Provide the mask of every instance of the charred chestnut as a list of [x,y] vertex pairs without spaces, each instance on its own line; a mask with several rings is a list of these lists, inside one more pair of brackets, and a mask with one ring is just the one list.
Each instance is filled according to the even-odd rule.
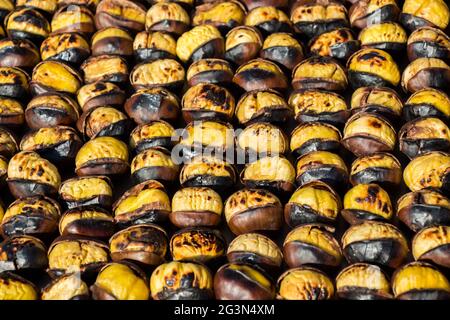
[[450,17],[449,9],[445,0],[426,0],[422,1],[412,0],[405,0],[400,17],[400,20],[403,25],[411,31],[423,26],[428,26],[437,27],[441,29],[445,29],[449,23]]
[[248,26],[240,26],[235,28],[228,32],[226,36],[225,47],[225,58],[230,61],[237,65],[241,65],[257,57],[259,52],[262,48],[263,40],[262,36],[256,28]]
[[255,27],[260,30],[263,34],[267,35],[278,32],[292,32],[292,23],[287,15],[281,10],[273,6],[267,5],[254,8],[248,13],[245,19],[245,25]]
[[425,26],[417,29],[409,36],[407,43],[407,47],[408,57],[410,61],[420,58],[438,58],[444,60],[450,60],[450,38],[446,33],[439,29]]
[[6,39],[0,40],[0,67],[7,67],[32,68],[40,61],[39,51],[35,45],[31,42],[27,40],[23,39],[10,39]]
[[190,19],[188,13],[184,10],[182,6],[174,2],[157,2],[150,7],[146,14],[145,23],[145,27],[147,31],[159,31],[168,32],[178,36],[181,35],[189,29],[190,23]]
[[145,24],[146,17],[145,19],[146,12],[144,7],[140,4],[130,0],[103,0],[96,6],[95,24],[97,29],[100,29],[108,27],[121,27],[134,32],[143,31]]
[[33,69],[32,78],[30,84],[31,93],[34,95],[38,95],[49,92],[57,92],[70,94],[74,95],[82,85],[82,80],[77,71],[65,64],[60,62],[47,60],[40,63]]
[[24,111],[22,105],[18,100],[5,97],[0,97],[0,125],[11,127],[17,127],[23,125],[24,121]]
[[138,33],[134,39],[133,46],[133,51],[137,62],[151,61],[159,59],[172,58],[170,59],[176,58],[176,40],[169,34],[162,32],[151,32],[143,31]]
[[63,181],[60,186],[59,191],[59,197],[69,209],[85,206],[96,206],[106,208],[110,208],[112,203],[112,184],[109,178],[105,176],[87,176],[85,177],[77,177]]
[[156,120],[145,124],[137,126],[130,134],[130,147],[137,153],[142,152],[147,149],[161,147],[170,150],[173,144],[172,138],[175,134],[175,129],[168,123],[164,121],[160,120]]
[[106,210],[96,207],[85,206],[83,207],[78,207],[70,209],[63,214],[59,223],[59,233],[64,236],[69,235],[83,236],[97,238],[109,238],[114,232],[114,221],[111,215]]
[[42,14],[36,10],[31,8],[22,8],[10,12],[5,19],[4,23],[7,33],[10,38],[17,39],[26,39],[31,41],[36,44],[40,44],[49,34],[51,29],[50,24]]
[[407,241],[400,231],[394,226],[388,223],[373,221],[365,221],[361,223],[351,226],[344,234],[341,241],[344,255],[349,263],[364,262],[371,263],[395,269],[401,265],[407,256],[409,251]]
[[422,229],[415,236],[412,242],[412,251],[413,255],[416,260],[429,260],[441,266],[448,268],[450,267],[450,226],[435,226]]
[[23,278],[11,272],[2,272],[0,275],[0,300],[38,300],[38,291],[34,284]]
[[239,25],[242,25],[245,19],[246,11],[243,5],[238,1],[231,0],[227,1],[208,2],[195,7],[195,10],[192,22],[194,26],[205,24],[210,24],[218,28],[223,33]]
[[119,85],[127,82],[129,76],[128,67],[126,61],[122,57],[110,55],[102,55],[100,56],[92,56],[88,59],[84,61],[80,68],[84,75],[84,82],[88,84],[100,81],[111,82]]
[[101,0],[57,0],[58,4],[59,8],[60,7],[73,4],[77,5],[81,5],[85,6],[93,11],[94,13],[97,6]]
[[393,54],[402,53],[406,46],[407,39],[407,35],[405,31],[398,23],[392,22],[386,22],[384,23],[376,24],[368,26],[361,31],[358,38],[361,44],[361,48],[374,48],[384,50],[389,52]]
[[341,134],[337,128],[327,123],[311,121],[303,123],[298,126],[292,131],[290,139],[290,150],[295,157],[299,157],[310,152],[317,151],[324,151],[337,152],[340,148]]
[[107,106],[103,107],[102,106],[89,110],[83,113],[77,122],[77,127],[83,136],[91,138],[106,136],[116,137],[119,138],[127,136],[131,125],[130,121],[124,113],[112,107]]
[[77,99],[79,104],[85,112],[86,112],[97,107],[103,106],[118,107],[116,108],[122,107],[125,100],[125,93],[116,85],[110,82],[105,82],[100,81],[88,84],[87,84],[80,88],[77,94]]
[[89,9],[84,6],[74,5],[68,5],[68,6],[60,8],[54,15],[51,22],[51,26],[52,34],[66,33],[68,32],[79,33],[83,35],[89,36],[95,31],[94,16]]
[[40,49],[42,60],[52,60],[78,65],[82,63],[90,54],[90,48],[88,42],[82,35],[75,33],[62,33],[60,34],[52,34],[42,42]]
[[380,24],[386,22],[397,21],[400,11],[398,6],[396,0],[385,0],[381,1],[377,0],[360,0],[351,2],[355,4],[353,4],[349,11],[349,17],[352,27],[356,27],[362,29],[366,27],[371,25]]
[[243,149],[251,162],[256,160],[258,156],[262,156],[284,154],[288,151],[288,139],[282,130],[278,127],[269,123],[263,122],[256,122],[246,127],[237,138],[237,145],[242,151]]
[[286,0],[244,0],[240,2],[243,2],[248,9],[249,10],[251,10],[258,7],[265,6],[273,6],[279,8],[284,8],[288,6],[288,1]]
[[3,96],[13,98],[22,99],[28,95],[29,87],[29,77],[22,69],[14,67],[0,67],[0,95]]
[[15,7],[14,0],[4,0],[0,2],[0,20],[3,24],[3,22],[5,18],[10,12],[14,10]]
[[187,81],[189,86],[194,86],[202,83],[206,84],[210,84],[227,85],[231,83],[234,74],[228,62],[225,60],[213,58],[208,58],[206,59],[201,59],[196,61],[190,65],[187,71]]
[[[0,155],[0,186],[3,186],[6,180],[7,174],[7,172],[8,162],[6,158]],[[3,209],[0,203],[0,211],[2,211],[2,214],[1,212],[0,217],[3,217]]]
[[2,156],[8,158],[12,157],[13,155],[17,153],[18,149],[19,149],[15,138],[12,134],[12,133],[5,129],[1,127],[0,128],[0,156]]
[[435,58],[418,58],[410,63],[405,69],[402,75],[401,84],[404,91],[413,93],[417,91],[428,87],[445,90],[447,89],[450,82],[450,66],[448,65],[442,60]]
[[273,33],[268,36],[264,41],[260,54],[261,58],[275,62],[283,66],[288,70],[292,70],[304,57],[303,47],[301,45],[291,34],[287,33]]
[[89,289],[87,285],[81,278],[79,274],[75,273],[71,274],[64,275],[54,280],[42,289],[41,300],[85,300],[89,299],[90,295]]
[[403,111],[404,117],[406,121],[410,121],[416,118],[429,116],[433,117],[437,117],[443,120],[450,118],[450,99],[444,92],[431,88],[424,88],[412,94],[406,102]]
[[355,39],[353,34],[351,30],[347,28],[339,28],[337,29],[328,31],[310,40],[309,45],[310,51],[314,54],[322,56],[327,56],[331,57],[345,61],[355,52],[359,49],[359,41]]
[[392,89],[385,87],[360,87],[353,92],[351,99],[351,110],[353,114],[357,113],[361,111],[379,114],[394,122],[401,117],[403,105],[401,100],[397,93]]
[[116,27],[110,27],[99,30],[92,37],[92,55],[96,56],[105,55],[118,55],[127,57],[133,55],[133,38],[126,30]]
[[45,246],[42,241],[32,236],[23,235],[21,236],[15,236],[7,239],[0,243],[0,275],[5,271],[13,271],[24,272],[31,271],[31,272],[46,268],[48,264],[47,251]]
[[160,59],[154,61],[141,63],[135,66],[130,75],[130,82],[135,90],[149,89],[161,87],[176,91],[183,87],[185,80],[185,71],[182,65],[177,61],[173,59]]
[[178,178],[179,169],[178,165],[174,163],[169,152],[167,150],[160,148],[149,148],[137,154],[133,159],[131,163],[131,175],[135,182],[140,183],[149,180],[156,180],[166,184],[174,183]]
[[35,9],[49,16],[50,16],[56,11],[57,7],[57,0],[43,0],[45,1],[37,0],[17,0],[16,3],[16,7],[26,7]]

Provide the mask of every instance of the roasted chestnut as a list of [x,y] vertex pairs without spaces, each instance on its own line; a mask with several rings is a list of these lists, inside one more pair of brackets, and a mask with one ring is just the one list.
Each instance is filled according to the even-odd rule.
[[10,12],[14,10],[15,7],[14,0],[4,0],[0,2],[0,20],[3,24],[3,22],[5,18]]
[[388,223],[375,221],[365,221],[361,223],[351,226],[344,234],[341,241],[344,255],[349,263],[364,262],[370,263],[395,269],[401,265],[407,256],[409,251],[407,241],[401,232],[393,225]]
[[259,52],[262,48],[263,40],[262,36],[256,28],[248,26],[238,26],[227,33],[226,37],[225,46],[225,58],[230,61],[237,65],[241,65],[257,57]]
[[392,89],[385,87],[359,87],[353,93],[351,99],[351,110],[353,114],[362,111],[380,114],[395,123],[401,116],[403,105],[401,100],[397,93]]
[[390,283],[387,277],[381,268],[375,265],[363,263],[356,263],[345,268],[340,272],[336,278],[336,288],[337,294],[340,299],[355,300],[387,300],[393,298],[391,292]]
[[286,0],[243,0],[240,2],[243,2],[248,9],[249,10],[251,10],[258,7],[265,6],[273,6],[279,8],[284,8],[288,6],[288,1]]
[[109,263],[100,269],[94,284],[90,287],[92,294],[94,300],[148,300],[150,296],[150,292],[145,274],[137,267],[129,263]]
[[246,165],[244,169],[241,173],[241,180],[244,185],[249,188],[264,188],[278,194],[289,194],[295,190],[295,169],[289,160],[282,156],[275,155],[261,158],[251,163]]
[[359,157],[351,164],[350,181],[353,185],[375,183],[387,188],[393,188],[398,186],[402,180],[402,170],[400,162],[392,155],[388,153],[375,153],[373,154]]
[[125,100],[125,93],[116,85],[110,82],[102,82],[101,81],[87,84],[80,88],[77,94],[78,102],[82,108],[84,112],[86,112],[97,107],[105,106],[114,107],[118,108],[122,106]]
[[318,121],[341,127],[345,124],[350,114],[346,101],[343,97],[335,93],[322,90],[302,90],[291,93],[288,103],[294,111],[296,120],[300,123]]
[[295,158],[314,151],[324,151],[337,152],[340,148],[341,134],[337,128],[327,123],[311,121],[303,123],[298,126],[292,131],[290,139],[290,149]]
[[450,200],[439,192],[429,189],[424,189],[402,195],[397,203],[397,215],[399,219],[413,231],[417,232],[423,228],[430,227],[437,225],[441,225],[450,226]]
[[297,173],[296,180],[298,185],[301,186],[309,182],[316,181],[322,181],[337,189],[344,189],[348,183],[348,170],[345,163],[339,155],[326,151],[313,151],[302,156],[297,160],[296,167]]
[[[152,88],[139,90],[128,98],[125,103],[124,108],[129,117],[133,119],[138,124],[146,124],[156,120],[165,120],[170,122],[176,120],[178,116],[180,108],[177,96],[164,88],[160,87],[156,87]],[[155,66],[156,70],[159,67]]]
[[138,224],[140,225],[131,226],[114,234],[110,239],[109,243],[111,256],[112,260],[117,261],[128,260],[145,265],[156,266],[164,262],[168,247],[168,241],[166,232],[159,226],[152,224]]
[[67,210],[62,216],[59,223],[59,231],[61,235],[73,235],[97,238],[109,238],[114,232],[114,221],[110,213],[103,209],[91,206],[84,206],[82,207],[77,207]]
[[420,117],[425,117],[429,116],[441,118],[442,120],[446,120],[450,118],[450,99],[444,92],[431,88],[424,88],[412,94],[406,102],[403,111],[404,117],[406,121],[410,121],[413,119]]
[[282,91],[288,89],[288,80],[279,67],[273,62],[259,58],[250,61],[240,66],[237,70],[233,78],[233,82],[246,91],[273,89]]
[[80,274],[74,273],[70,274],[64,275],[54,280],[42,289],[41,299],[44,300],[85,300],[89,299],[90,295],[89,289],[87,285],[81,278]]
[[395,272],[392,279],[392,288],[396,299],[403,300],[446,300],[450,299],[450,284],[447,278],[435,267],[430,264],[422,262],[412,262],[402,267]]
[[288,139],[282,130],[278,127],[272,124],[264,122],[256,122],[246,127],[237,138],[237,146],[242,150],[244,150],[250,161],[248,162],[253,162],[260,156],[274,155],[285,154],[289,148]]
[[49,267],[48,272],[53,279],[63,275],[75,272],[79,272],[87,276],[91,273],[95,273],[104,265],[109,261],[109,255],[108,246],[101,241],[88,238],[70,235],[56,238],[50,246],[48,253],[48,263]]
[[183,118],[187,123],[198,120],[209,119],[228,121],[230,121],[234,113],[235,107],[235,101],[233,95],[225,88],[215,84],[205,83],[207,84],[198,84],[189,88],[184,94],[181,101]]
[[209,58],[222,58],[225,50],[224,40],[218,29],[211,25],[199,25],[184,33],[178,38],[176,50],[177,55],[180,60],[185,63],[191,63],[200,59]]
[[305,224],[314,223],[335,224],[342,206],[340,198],[333,189],[326,184],[320,181],[313,181],[302,186],[295,191],[285,206],[284,211],[284,217],[286,222],[290,227],[294,227]]
[[172,139],[175,135],[175,129],[168,123],[164,121],[160,120],[156,120],[145,124],[137,126],[130,134],[130,147],[137,153],[142,152],[147,149],[161,147],[169,150],[172,146],[174,142]]
[[89,84],[100,81],[111,82],[119,85],[124,83],[128,81],[129,73],[127,64],[124,58],[118,56],[108,55],[103,55],[99,56],[92,56],[88,59],[84,61],[80,68],[84,75],[84,82]]
[[161,265],[156,268],[151,275],[150,284],[151,293],[154,300],[200,300],[211,299],[213,296],[213,278],[208,268],[199,263],[175,261],[172,261]]
[[22,69],[14,67],[0,67],[0,95],[3,96],[12,98],[23,99],[27,96],[29,89],[29,77]]
[[43,0],[45,1],[39,0],[16,0],[16,7],[21,7],[19,8],[25,7],[32,8],[50,16],[56,11],[57,7],[57,0]]
[[138,183],[149,180],[156,180],[166,184],[174,183],[178,178],[179,168],[177,164],[172,160],[171,155],[167,150],[160,148],[149,148],[137,154],[133,159],[131,163],[131,175],[135,182]]
[[41,236],[45,237],[53,233],[57,228],[58,221],[61,214],[61,210],[59,204],[55,201],[49,198],[42,196],[31,196],[33,197],[19,199],[10,204],[4,215],[0,226],[1,232],[5,237],[10,237],[18,235],[30,235],[39,237]]
[[101,0],[57,0],[58,4],[59,7],[68,5],[72,4],[79,5],[83,5],[92,10],[94,13],[97,6]]
[[15,39],[26,39],[31,41],[35,43],[35,44],[39,44],[49,35],[51,28],[49,23],[46,19],[41,13],[34,9],[25,7],[11,11],[5,19],[4,23],[6,30],[9,37]]
[[77,177],[63,181],[60,186],[59,191],[59,197],[69,209],[85,206],[94,206],[106,208],[110,208],[112,203],[112,184],[109,178],[105,176],[86,176],[84,177]]
[[83,35],[89,36],[95,31],[94,16],[90,10],[84,6],[76,5],[69,5],[61,8],[53,15],[51,22],[51,26],[52,34],[66,33],[68,32],[79,33]]
[[356,27],[362,29],[366,27],[371,25],[380,24],[386,22],[397,21],[400,11],[398,6],[396,0],[385,0],[381,1],[377,0],[360,0],[351,2],[355,4],[353,4],[349,11],[349,16],[350,22],[352,27]]
[[0,97],[0,125],[11,127],[18,127],[24,124],[24,111],[22,105],[18,100],[6,97]]
[[321,34],[318,36],[310,40],[309,45],[310,51],[314,54],[322,56],[328,56],[345,61],[355,52],[359,49],[359,41],[355,39],[353,34],[351,30],[347,28],[338,28]]
[[400,17],[400,20],[403,25],[411,31],[423,26],[428,26],[437,27],[441,29],[445,29],[449,23],[450,17],[450,12],[445,0],[425,0],[421,1],[413,0],[405,0]]
[[398,67],[391,55],[385,51],[378,49],[366,48],[358,51],[350,57],[347,63],[349,83],[355,88],[372,86],[381,87],[390,86],[394,87],[398,85],[400,81],[400,72]]
[[2,272],[0,275],[0,300],[38,300],[38,291],[34,284],[27,280],[11,272]]
[[8,38],[0,40],[0,67],[7,67],[32,68],[40,61],[39,51],[35,45],[28,40],[22,39],[9,39]]
[[148,180],[133,187],[126,191],[113,205],[113,209],[116,221],[122,228],[133,224],[152,223],[158,223],[166,220],[171,210],[171,205],[170,200],[162,184],[154,180]]
[[287,15],[281,10],[273,6],[267,5],[263,6],[260,6],[253,9],[248,13],[245,19],[245,25],[255,27],[261,31],[265,35],[267,35],[278,32],[292,32],[292,23]]
[[227,1],[213,1],[205,3],[195,7],[195,11],[193,15],[192,24],[195,26],[205,24],[210,24],[218,28],[223,33],[239,25],[242,25],[245,19],[246,11],[243,5],[239,1],[233,0]]
[[138,33],[134,39],[133,46],[133,50],[135,58],[139,62],[150,61],[160,59],[170,58],[172,59],[176,57],[176,40],[169,34],[162,32],[151,32],[143,31]]
[[84,144],[78,152],[75,159],[76,174],[80,176],[91,175],[118,175],[127,172],[129,169],[128,161],[129,157],[127,145],[118,139],[111,137],[97,137]]
[[95,138],[95,137],[108,136],[120,138],[127,137],[129,130],[131,126],[131,122],[124,113],[112,107],[107,106],[103,107],[102,106],[85,111],[77,121],[77,127],[84,137]]
[[271,232],[280,230],[282,223],[282,219],[283,209],[280,200],[273,194],[263,189],[242,189],[232,194],[225,202],[224,214],[229,228],[234,234],[239,235],[244,233],[257,232]]
[[40,63],[33,69],[32,78],[30,85],[31,93],[34,95],[38,95],[49,92],[57,92],[70,94],[74,95],[82,85],[82,80],[78,72],[73,69],[69,66],[60,62],[47,60]]
[[339,63],[330,57],[314,56],[301,62],[293,69],[292,76],[292,85],[295,90],[306,89],[318,89],[334,91],[342,91],[346,89],[348,84],[346,73]]
[[283,251],[284,260],[290,268],[295,268],[304,265],[313,265],[333,267],[338,267],[343,259],[340,246],[338,242],[331,233],[324,226],[317,224],[307,224],[298,227],[289,232],[284,240]]
[[135,66],[130,75],[130,82],[135,90],[146,89],[150,89],[158,87],[163,87],[172,90],[177,91],[183,87],[185,80],[185,71],[182,65],[177,61],[173,59],[161,59],[149,62],[144,62]]
[[285,67],[286,69],[291,70],[304,58],[304,54],[303,49],[301,45],[294,37],[294,36],[288,33],[273,33],[268,36],[264,41],[260,54],[261,58],[275,62]]
[[412,61],[419,58],[438,58],[444,60],[450,60],[450,38],[446,33],[439,29],[431,27],[425,26],[415,30],[409,37],[407,43],[407,51],[409,60]]
[[376,24],[368,26],[361,31],[358,38],[360,42],[362,48],[374,48],[384,50],[389,52],[393,54],[402,53],[406,47],[407,39],[407,35],[404,29],[398,23],[392,22],[383,22],[385,23]]
[[448,268],[450,267],[450,226],[434,226],[420,230],[415,236],[412,242],[412,251],[413,255],[416,260],[429,260],[441,266]]
[[403,174],[403,178],[407,187],[412,191],[417,191],[426,188],[436,188],[441,189],[444,191],[450,191],[450,154],[442,152],[435,151],[429,152],[416,157],[405,167]]
[[[6,158],[0,155],[0,186],[3,186],[6,180],[7,174],[7,172],[8,162]],[[0,214],[1,218],[3,215],[3,209],[1,203],[0,206],[0,211],[2,211],[2,214]]]
[[147,31],[161,31],[171,33],[175,35],[181,35],[189,29],[190,23],[190,19],[188,13],[184,10],[182,6],[174,2],[157,2],[152,5],[146,14],[145,23],[145,27]]
[[184,187],[208,187],[213,189],[222,191],[222,190],[230,188],[236,183],[236,170],[232,165],[217,157],[211,156],[197,156],[192,158],[184,164],[179,175],[180,179],[180,184]]
[[108,27],[121,27],[134,32],[143,31],[145,24],[145,18],[146,12],[144,7],[139,3],[129,0],[103,0],[96,6],[95,25],[98,30]]
[[347,17],[347,11],[344,5],[340,1],[332,0],[323,0],[319,1],[311,0],[304,0],[295,2],[291,9],[291,20],[293,23],[297,32],[304,35],[308,38],[312,38],[335,29],[350,26]]
[[40,49],[42,60],[52,60],[78,65],[82,63],[90,54],[90,48],[88,42],[82,35],[75,33],[62,33],[60,34],[52,34],[42,42]]
[[0,243],[0,274],[4,274],[4,271],[31,272],[46,268],[48,264],[47,253],[46,247],[42,241],[34,237],[26,235],[16,236],[6,239]]
[[124,29],[116,27],[110,27],[99,30],[92,37],[92,56],[109,55],[118,55],[127,57],[133,55],[133,37]]
[[35,152],[31,151],[22,151],[12,157],[8,165],[8,176],[7,180],[10,192],[16,198],[27,197],[37,195],[49,195],[56,194],[61,181],[60,175],[57,168],[49,161],[43,158]]
[[12,157],[13,155],[17,153],[18,149],[19,149],[15,138],[12,134],[12,133],[5,129],[1,127],[0,128],[0,156],[2,156],[8,158]]
[[447,90],[450,83],[450,66],[448,65],[442,60],[435,58],[418,58],[410,63],[403,72],[401,80],[401,85],[405,92],[409,92],[413,93],[419,90],[429,87],[438,89]]
[[213,58],[209,58],[205,59],[201,59],[196,61],[190,65],[187,71],[187,81],[189,86],[194,86],[202,83],[209,84],[227,85],[231,83],[234,74],[229,63],[225,60]]
[[372,113],[360,112],[353,115],[347,122],[344,129],[344,133],[342,141],[343,146],[357,156],[369,155],[378,152],[389,152],[394,149],[396,141],[396,134],[394,129],[390,123],[381,116]]
[[298,268],[288,270],[280,276],[277,282],[277,299],[284,300],[328,300],[333,298],[335,290],[333,282],[325,273],[317,269],[303,266]]

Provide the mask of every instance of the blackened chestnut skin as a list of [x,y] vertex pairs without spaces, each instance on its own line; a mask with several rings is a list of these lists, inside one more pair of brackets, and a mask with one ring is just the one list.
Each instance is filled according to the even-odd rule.
[[146,92],[132,96],[125,102],[124,108],[129,117],[133,119],[136,123],[141,124],[148,123],[155,120],[175,121],[177,119],[179,111],[179,107],[171,103],[161,94],[147,94]]
[[306,206],[301,206],[297,204],[293,203],[288,203],[285,205],[284,214],[285,222],[291,227],[293,228],[300,225],[304,224],[313,223],[321,223],[331,225],[335,224],[335,220],[321,215],[315,212],[310,208]]

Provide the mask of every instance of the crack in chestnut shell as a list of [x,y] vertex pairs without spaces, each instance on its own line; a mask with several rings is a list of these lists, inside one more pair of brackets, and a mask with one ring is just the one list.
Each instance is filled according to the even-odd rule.
[[44,237],[51,234],[57,230],[58,223],[57,218],[52,218],[48,216],[40,215],[39,216],[39,212],[28,214],[19,214],[10,218],[5,222],[0,225],[1,233],[5,238],[8,237],[24,235],[30,235],[38,237]]
[[223,38],[216,38],[205,43],[193,51],[186,64],[190,65],[190,64],[201,59],[212,58],[223,58],[225,53],[225,46]]
[[294,228],[301,225],[305,224],[316,223],[321,223],[329,225],[333,225],[336,223],[336,219],[329,218],[321,215],[310,207],[304,206],[298,204],[292,203],[286,203],[284,211],[284,218],[286,223],[289,227]]
[[[6,260],[0,260],[0,273],[7,271],[31,271],[31,272],[46,268],[48,264],[47,252],[35,245],[25,244],[20,244],[14,245],[14,238],[20,238],[20,236],[7,239],[0,244],[0,252],[5,256]],[[34,239],[34,237],[28,237]],[[40,243],[40,241],[36,239]]]
[[[385,22],[397,21],[400,13],[400,9],[397,5],[389,4],[379,8],[368,14],[362,16],[352,22],[352,26],[357,28],[362,29],[370,25],[379,24]],[[349,10],[349,17],[352,17],[354,13],[357,14],[357,10],[362,6],[367,6],[366,1],[357,4],[356,0]]]

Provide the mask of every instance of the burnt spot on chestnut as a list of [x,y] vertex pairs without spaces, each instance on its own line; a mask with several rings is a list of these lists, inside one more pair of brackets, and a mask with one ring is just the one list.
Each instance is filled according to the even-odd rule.
[[351,30],[347,28],[338,28],[321,34],[315,37],[309,41],[309,47],[311,52],[318,55],[323,56],[328,56],[345,61],[355,52],[358,50],[360,45],[358,40],[356,40]]
[[124,113],[115,108],[107,106],[103,107],[101,106],[84,112],[77,121],[77,127],[84,137],[91,138],[105,136],[109,136],[119,138],[127,138],[131,126],[131,122]]
[[445,121],[446,119],[450,118],[450,99],[444,92],[431,88],[424,88],[413,93],[408,99],[405,104],[403,111],[403,116],[406,121],[410,121],[416,118],[430,116],[439,118]]
[[204,24],[210,24],[216,26],[222,33],[226,33],[229,30],[239,25],[243,25],[246,14],[246,11],[243,5],[239,1],[231,0],[230,1],[216,2],[218,3],[212,2],[206,3],[196,6],[192,21],[193,26]]
[[408,29],[411,31],[423,26],[428,26],[437,27],[441,29],[445,29],[449,23],[450,17],[450,12],[445,0],[439,0],[433,1],[427,0],[423,1],[411,0],[406,0],[403,6],[400,18],[401,23]]
[[449,61],[450,57],[450,39],[448,35],[440,29],[426,26],[419,28],[412,32],[408,39],[407,44],[407,51],[409,60],[412,61],[419,58],[436,58],[441,59],[445,61]]
[[247,26],[238,26],[229,31],[226,36],[225,47],[225,59],[237,65],[241,65],[257,57],[262,47],[263,41],[262,35],[260,33],[255,27]]
[[84,77],[84,82],[88,84],[91,83],[101,81],[111,82],[119,85],[123,84],[128,81],[129,73],[127,64],[124,58],[118,56],[110,55],[101,55],[99,56],[92,56],[83,62],[80,68],[82,70]]
[[428,87],[445,90],[450,82],[450,66],[448,65],[442,60],[435,58],[418,58],[410,63],[403,72],[401,80],[401,85],[404,91],[413,93]]
[[6,158],[9,158],[16,154],[19,148],[16,139],[10,131],[4,128],[0,128],[0,156],[2,156]]
[[40,60],[39,51],[35,45],[31,41],[24,39],[2,39],[0,42],[0,53],[1,57],[0,62],[0,66],[5,67],[33,68]]
[[88,58],[90,54],[90,49],[89,44],[83,36],[77,33],[60,33],[56,34],[52,34],[42,42],[40,49],[42,60],[53,60],[67,63],[77,65],[81,64],[84,60]]
[[78,90],[77,95],[77,99],[80,106],[84,112],[86,112],[91,109],[102,106],[107,106],[121,108],[125,100],[125,92],[120,89],[116,84],[109,82],[96,81],[92,83],[84,85]]
[[174,58],[177,56],[176,51],[176,41],[170,34],[158,31],[142,31],[137,34],[134,39],[133,44],[133,50],[135,58],[137,62],[151,61],[159,59],[170,58]]
[[3,96],[12,98],[23,99],[28,95],[29,89],[29,76],[22,69],[15,67],[0,67],[0,95]]
[[402,101],[396,91],[390,88],[384,87],[360,87],[353,92],[351,99],[351,112],[354,114],[362,111],[375,113],[381,115],[395,123],[402,115],[403,105]]
[[79,33],[83,35],[89,36],[95,31],[94,16],[90,10],[84,6],[74,5],[68,5],[57,10],[52,18],[51,23],[51,29],[53,34],[65,33],[70,32]]
[[26,8],[20,8],[10,12],[5,18],[4,24],[8,35],[11,38],[22,39],[26,39],[31,41],[36,44],[40,44],[49,34],[51,30],[50,24],[46,19],[41,13],[34,9],[24,7]]
[[179,4],[175,2],[169,2],[167,3],[156,3],[152,5],[146,14],[145,21],[145,27],[147,31],[159,31],[168,32],[173,34],[177,36],[181,35],[187,31],[190,25],[190,18],[188,14],[183,7]]
[[32,236],[23,235],[21,236],[16,236],[6,239],[0,243],[0,272],[9,271],[13,271],[24,272],[28,271],[32,272],[40,269],[44,269],[48,266],[47,250],[42,241]]
[[257,7],[251,10],[247,15],[244,22],[246,26],[252,26],[257,28],[265,35],[267,35],[278,32],[292,32],[293,30],[292,23],[287,15],[281,10],[273,6],[267,5],[263,6]]
[[134,32],[142,31],[144,29],[146,17],[145,18],[146,13],[145,9],[141,4],[128,0],[104,0],[99,3],[96,8],[95,23],[96,28],[100,29],[108,27],[121,27]]
[[185,71],[182,65],[177,61],[173,59],[160,59],[149,62],[144,62],[135,66],[130,75],[130,82],[135,90],[149,89],[161,87],[177,91],[184,85],[185,79]]
[[62,236],[71,235],[91,237],[104,239],[110,237],[114,231],[114,221],[112,215],[104,209],[93,206],[84,206],[80,207],[77,207],[70,209],[63,214],[59,222],[59,231]]
[[129,34],[127,30],[121,28],[115,27],[110,27],[99,30],[92,37],[92,55],[95,56],[106,55],[118,55],[128,57],[133,55],[133,37]]
[[204,59],[201,59],[191,64],[188,69],[186,74],[187,80],[189,86],[194,86],[202,83],[209,84],[214,84],[228,86],[231,84],[233,76],[233,71],[230,65],[226,60],[213,58],[208,58]]
[[364,0],[360,1],[354,1],[349,11],[349,17],[352,27],[356,27],[362,29],[368,26],[392,21],[397,21],[400,11],[396,1],[394,0],[386,0],[382,1],[376,0]]
[[47,60],[40,63],[33,69],[32,78],[30,84],[31,93],[34,95],[38,95],[49,92],[56,92],[70,94],[74,95],[82,85],[82,78],[76,70],[62,62]]
[[416,234],[412,242],[412,252],[415,259],[418,260],[432,261],[438,265],[448,268],[450,265],[450,226],[435,226],[422,229]]

